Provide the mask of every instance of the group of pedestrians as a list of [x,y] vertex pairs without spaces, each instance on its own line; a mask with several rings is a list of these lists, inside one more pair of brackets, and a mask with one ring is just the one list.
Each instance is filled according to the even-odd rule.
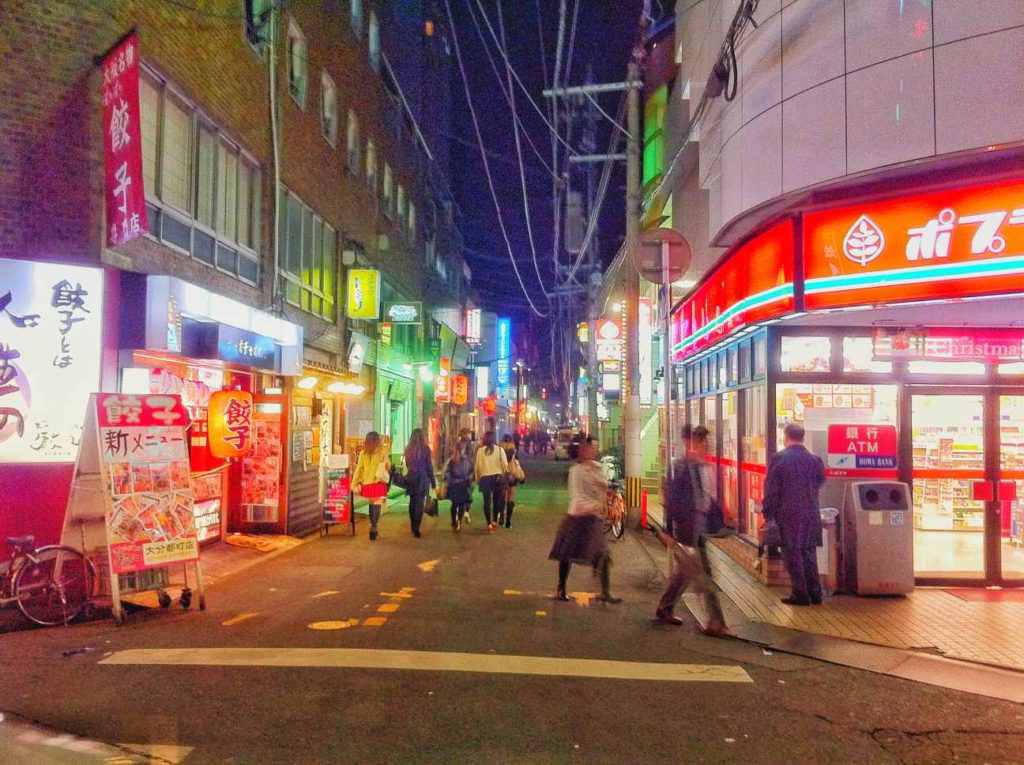
[[379,433],[371,432],[366,436],[352,476],[352,491],[368,501],[370,526],[369,539],[374,542],[379,536],[378,523],[391,482],[399,480],[409,498],[409,515],[411,532],[416,539],[421,537],[420,529],[426,503],[446,498],[451,504],[451,525],[454,532],[461,531],[463,523],[469,523],[474,483],[482,493],[487,532],[492,533],[500,526],[511,529],[517,485],[525,481],[525,472],[519,462],[513,438],[505,434],[499,445],[493,432],[486,432],[478,448],[469,429],[461,430],[442,471],[442,488],[439,492],[432,452],[421,428],[412,432],[404,453],[405,473],[401,473],[393,466]]

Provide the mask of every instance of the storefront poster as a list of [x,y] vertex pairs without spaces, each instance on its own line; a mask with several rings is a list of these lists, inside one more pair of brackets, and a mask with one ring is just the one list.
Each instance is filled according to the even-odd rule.
[[827,432],[827,442],[828,446],[827,463],[829,468],[867,470],[894,470],[897,465],[897,434],[896,427],[892,425],[854,424],[829,424]]
[[185,428],[188,424],[188,416],[178,397],[166,395],[97,394],[95,415],[98,427],[100,463],[107,496],[107,522],[111,564],[115,573],[126,573],[177,562],[194,560],[199,556]]
[[268,505],[278,507],[280,498],[280,490],[279,485],[281,473],[282,443],[281,423],[274,419],[261,419],[257,417],[254,422],[254,440],[252,453],[243,459],[242,492],[242,505]]
[[814,309],[865,304],[945,299],[1019,292],[1024,266],[1024,182],[964,188],[810,214],[804,217],[805,308]]
[[47,463],[74,462],[78,450],[90,394],[99,388],[103,307],[103,271],[96,269],[62,264],[0,259],[0,463]]
[[107,54],[101,65],[104,139],[106,206],[106,247],[114,247],[148,234],[148,222],[145,204],[140,110],[139,105],[139,47],[137,34],[132,33]]

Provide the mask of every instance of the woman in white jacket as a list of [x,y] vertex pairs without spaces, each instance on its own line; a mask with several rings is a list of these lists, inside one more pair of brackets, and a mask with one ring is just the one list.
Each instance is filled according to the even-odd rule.
[[495,518],[503,505],[508,462],[505,450],[497,446],[494,432],[484,433],[481,447],[477,450],[475,460],[475,479],[484,498],[484,510],[487,522],[487,533],[493,533],[495,526]]

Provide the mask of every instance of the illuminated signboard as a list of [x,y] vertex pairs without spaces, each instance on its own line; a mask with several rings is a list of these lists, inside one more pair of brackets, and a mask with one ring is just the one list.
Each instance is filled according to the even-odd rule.
[[208,443],[213,456],[224,459],[243,457],[252,450],[253,410],[253,402],[251,394],[243,391],[228,390],[214,392],[211,396],[208,408],[208,424],[209,430]]
[[896,302],[945,299],[1019,292],[1024,272],[1024,182],[932,193],[885,203],[868,203],[804,216],[805,306],[809,309]]
[[103,272],[97,269],[62,264],[0,259],[0,463],[38,463],[75,462],[90,394],[100,389],[101,339],[103,312]]
[[1024,331],[1017,329],[930,328],[898,329],[875,328],[873,332],[873,358],[880,361],[909,360],[1004,362],[1024,361]]
[[776,225],[733,250],[693,291],[673,317],[673,358],[678,361],[745,326],[784,315],[794,310],[794,287],[793,228],[788,219]]
[[622,320],[618,318],[613,319],[599,319],[596,324],[596,353],[598,361],[620,361],[624,358],[625,346],[625,337]]
[[389,303],[385,304],[384,314],[385,320],[393,324],[400,324],[404,325],[409,324],[417,325],[421,323],[422,311],[422,302],[407,302],[405,303]]
[[357,332],[352,332],[349,342],[349,349],[347,361],[349,373],[358,374],[362,371],[365,357],[369,342],[369,338],[362,334]]
[[589,322],[581,322],[577,324],[577,337],[580,343],[585,344],[589,342]]
[[489,391],[489,376],[490,368],[487,366],[477,366],[475,372],[475,389],[477,398],[482,399],[487,398]]
[[642,406],[651,406],[653,398],[653,361],[652,354],[653,332],[653,312],[652,301],[648,298],[641,298],[639,304],[639,368],[640,372],[639,385],[639,398]]
[[511,320],[507,318],[498,318],[496,325],[497,349],[497,366],[496,381],[499,386],[509,386],[511,379],[510,368],[511,346]]
[[479,345],[482,341],[482,310],[478,308],[472,308],[466,310],[466,342],[471,345]]
[[439,360],[439,369],[438,373],[434,378],[434,394],[435,402],[442,403],[448,403],[451,399],[451,359],[448,357],[444,357]]
[[371,269],[350,269],[348,273],[347,310],[347,316],[351,318],[376,320],[379,316],[381,291],[380,286],[381,276],[379,271]]
[[451,376],[451,389],[452,403],[458,406],[462,406],[466,404],[468,400],[468,393],[469,385],[468,376],[460,374]]

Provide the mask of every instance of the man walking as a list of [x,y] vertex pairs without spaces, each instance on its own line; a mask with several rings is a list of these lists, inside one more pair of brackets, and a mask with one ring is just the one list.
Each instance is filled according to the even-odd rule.
[[825,479],[824,466],[820,458],[807,450],[803,444],[805,434],[804,427],[791,423],[784,428],[785,448],[768,460],[763,503],[763,514],[768,521],[775,521],[780,531],[784,563],[791,580],[791,596],[782,600],[786,605],[803,606],[822,603],[822,591],[817,563],[816,548],[822,544],[822,536],[818,492]]
[[701,534],[708,532],[708,517],[713,513],[715,501],[711,495],[713,483],[710,465],[705,458],[708,445],[708,429],[702,426],[685,425],[682,430],[682,438],[687,447],[687,454],[675,463],[673,475],[666,485],[665,516],[669,533],[662,532],[659,536],[673,556],[673,566],[669,581],[657,607],[655,618],[664,623],[679,626],[684,621],[673,613],[681,593],[691,584],[703,596],[710,620],[704,632],[719,635],[727,634],[721,609],[713,584],[705,570],[699,546]]

